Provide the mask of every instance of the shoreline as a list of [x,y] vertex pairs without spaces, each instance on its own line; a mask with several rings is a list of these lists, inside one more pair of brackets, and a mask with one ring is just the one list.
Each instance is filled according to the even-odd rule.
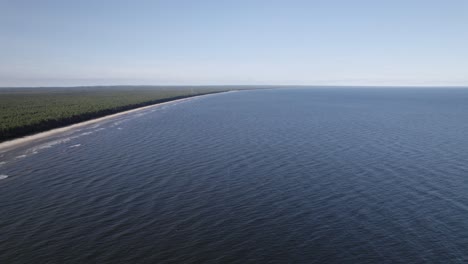
[[0,154],[21,146],[34,141],[42,139],[62,133],[69,131],[73,129],[96,123],[106,120],[125,115],[144,110],[151,108],[173,103],[187,101],[199,97],[207,96],[222,93],[227,93],[232,91],[225,91],[221,92],[213,93],[206,94],[196,95],[180,99],[177,99],[168,101],[145,106],[132,109],[112,114],[73,124],[58,128],[56,128],[27,136],[17,138],[5,141],[0,143]]

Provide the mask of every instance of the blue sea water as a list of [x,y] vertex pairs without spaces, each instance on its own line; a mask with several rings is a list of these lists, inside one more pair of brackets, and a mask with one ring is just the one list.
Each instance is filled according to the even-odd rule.
[[0,154],[0,263],[468,263],[468,89],[315,88],[244,91],[213,95],[153,108],[77,129]]

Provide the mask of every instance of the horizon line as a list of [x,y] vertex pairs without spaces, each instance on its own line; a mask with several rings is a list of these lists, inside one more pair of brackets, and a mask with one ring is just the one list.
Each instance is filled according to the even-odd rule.
[[186,84],[188,85],[180,84],[104,84],[106,85],[101,84],[97,85],[66,85],[36,86],[0,86],[0,89],[17,88],[34,88],[32,89],[41,88],[86,88],[113,87],[279,87],[283,88],[292,87],[308,87],[312,88],[329,87],[333,87],[368,88],[468,88],[468,84],[466,85],[329,85],[307,84]]

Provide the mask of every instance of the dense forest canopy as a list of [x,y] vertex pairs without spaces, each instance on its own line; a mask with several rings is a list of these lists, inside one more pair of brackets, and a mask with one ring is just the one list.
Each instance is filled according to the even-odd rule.
[[84,87],[62,88],[0,88],[0,141],[14,138],[95,118],[118,112],[165,101],[197,95],[231,90],[233,87],[163,87],[141,86],[116,86],[112,87]]

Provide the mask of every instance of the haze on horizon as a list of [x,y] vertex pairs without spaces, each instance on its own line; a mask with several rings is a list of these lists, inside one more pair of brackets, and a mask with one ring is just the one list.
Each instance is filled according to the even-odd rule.
[[276,1],[245,0],[231,1],[217,0],[183,1],[106,1],[0,0],[0,86],[54,86],[143,84],[164,85],[211,84],[382,85],[468,86],[468,1],[452,0],[374,1],[370,0]]

